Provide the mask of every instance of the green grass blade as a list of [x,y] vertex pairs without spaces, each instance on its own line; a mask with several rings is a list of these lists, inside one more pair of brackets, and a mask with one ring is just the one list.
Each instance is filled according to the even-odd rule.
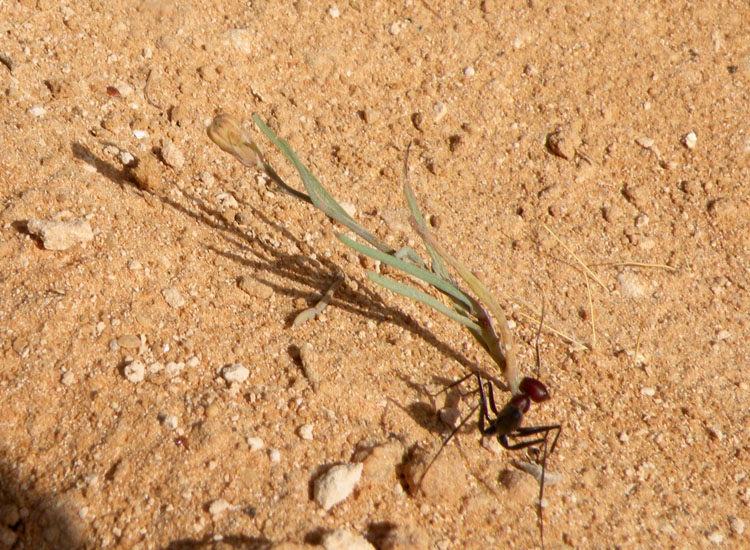
[[441,278],[427,270],[356,242],[343,235],[339,234],[338,238],[345,244],[356,251],[369,257],[400,270],[407,274],[423,281],[451,297],[454,300],[462,305],[464,309],[469,310],[473,299],[462,291],[449,281]]
[[276,136],[274,132],[268,128],[258,116],[254,115],[253,120],[260,129],[274,144],[289,161],[295,166],[314,205],[330,217],[354,232],[377,249],[392,255],[396,251],[384,243],[353,219],[325,189],[315,177],[298,158],[289,144],[284,140]]
[[368,272],[368,278],[372,281],[391,291],[429,306],[443,314],[447,317],[465,326],[472,331],[481,332],[481,327],[467,317],[460,314],[432,296],[420,290],[373,272]]

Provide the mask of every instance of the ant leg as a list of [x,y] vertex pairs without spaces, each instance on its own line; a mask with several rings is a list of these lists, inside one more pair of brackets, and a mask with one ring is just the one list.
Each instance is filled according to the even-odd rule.
[[[483,380],[479,372],[475,373],[479,383],[480,401],[479,408],[480,406],[480,417],[479,424],[480,432],[484,435],[493,435],[496,431],[493,421],[489,414],[487,405],[488,401],[483,384]],[[490,386],[490,406],[492,409],[494,414],[497,415],[497,413],[492,392],[491,385]],[[489,423],[490,427],[485,429],[485,423]]]
[[556,431],[556,433],[548,454],[552,454],[557,443],[561,430],[561,424],[553,425],[530,427],[519,427],[507,436],[514,438],[526,437],[538,434],[544,434],[544,437],[512,444],[506,442],[503,446],[508,450],[518,450],[544,443],[547,439],[549,432]]
[[480,405],[476,405],[471,411],[461,422],[458,426],[454,428],[446,439],[442,443],[440,447],[434,456],[430,461],[420,476],[419,481],[417,486],[421,487],[422,482],[430,468],[436,460],[442,451],[449,442],[456,434],[469,420],[475,412]]
[[489,405],[491,410],[495,416],[499,415],[498,409],[497,409],[494,397],[494,391],[491,382],[487,382],[488,386],[489,396]]

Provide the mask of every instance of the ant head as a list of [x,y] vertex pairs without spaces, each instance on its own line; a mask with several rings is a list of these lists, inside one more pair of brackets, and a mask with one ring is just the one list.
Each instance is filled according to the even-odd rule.
[[550,395],[546,387],[543,383],[536,379],[528,377],[524,377],[519,386],[520,393],[525,395],[533,401],[537,403],[549,400],[550,399]]
[[508,405],[513,408],[517,409],[524,413],[528,412],[531,402],[529,395],[525,393],[520,393],[512,397]]

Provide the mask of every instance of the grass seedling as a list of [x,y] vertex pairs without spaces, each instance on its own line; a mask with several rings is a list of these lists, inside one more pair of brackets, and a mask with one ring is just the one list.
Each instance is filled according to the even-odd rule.
[[[260,169],[285,193],[311,204],[354,233],[367,244],[363,244],[343,235],[337,236],[341,241],[356,251],[397,269],[430,285],[448,299],[450,306],[421,290],[369,271],[368,277],[374,282],[394,292],[426,304],[466,327],[500,369],[512,395],[518,394],[520,382],[516,362],[515,346],[504,312],[487,288],[466,268],[446,251],[429,232],[408,179],[404,176],[404,193],[411,212],[410,223],[423,240],[432,261],[432,270],[426,269],[425,264],[413,250],[406,247],[397,251],[381,241],[352,218],[324,188],[298,158],[287,142],[275,135],[256,114],[253,119],[257,126],[292,164],[297,169],[307,193],[300,192],[286,184],[265,158],[259,147],[236,119],[225,114],[215,118],[207,130],[210,138],[223,150],[231,154],[246,166]],[[454,282],[446,268],[446,263],[453,267],[477,298],[464,291]],[[498,324],[500,339],[495,331],[490,313]]]
[[[408,147],[404,162],[404,194],[411,213],[409,220],[412,227],[422,240],[431,260],[431,270],[427,268],[415,251],[406,247],[397,251],[384,243],[349,216],[298,158],[288,143],[274,134],[257,115],[253,117],[255,124],[296,168],[308,193],[303,193],[287,185],[266,160],[260,149],[236,119],[222,114],[208,127],[208,135],[220,148],[234,156],[246,166],[256,167],[265,172],[281,191],[313,205],[332,219],[355,233],[364,243],[358,242],[343,234],[337,236],[342,242],[357,252],[388,265],[429,285],[446,299],[447,303],[417,288],[373,272],[367,273],[369,279],[387,289],[430,306],[467,329],[499,368],[512,395],[507,404],[501,408],[496,407],[492,385],[478,372],[467,375],[477,377],[480,401],[480,429],[483,434],[496,436],[504,448],[513,450],[542,445],[542,489],[547,456],[554,450],[561,426],[520,427],[532,401],[539,402],[549,399],[546,387],[535,378],[520,378],[517,369],[515,344],[502,307],[476,276],[443,248],[429,230],[408,180]],[[465,291],[455,283],[445,264],[451,267],[470,290]],[[556,433],[547,453],[547,437],[552,430]],[[493,317],[499,329],[499,338],[493,324]],[[442,443],[441,450],[450,439],[452,435]],[[513,443],[510,439],[526,439]],[[541,497],[540,493],[540,528],[541,524]]]

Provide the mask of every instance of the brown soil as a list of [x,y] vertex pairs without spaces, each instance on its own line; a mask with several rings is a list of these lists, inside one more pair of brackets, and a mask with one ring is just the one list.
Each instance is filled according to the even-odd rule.
[[[548,471],[563,477],[545,490],[545,541],[548,548],[656,548],[747,547],[750,495],[750,317],[750,56],[748,3],[492,1],[336,2],[257,2],[65,2],[10,0],[1,3],[0,318],[0,541],[2,548],[266,548],[275,543],[318,544],[329,531],[345,529],[366,537],[377,548],[529,548],[539,545],[535,481],[512,476],[514,453],[484,449],[474,422],[447,446],[428,494],[409,495],[402,476],[406,457],[420,447],[433,454],[449,429],[439,423],[429,392],[477,367],[494,368],[462,327],[368,282],[363,261],[334,238],[338,228],[320,213],[273,188],[209,142],[204,128],[219,111],[247,121],[256,112],[289,142],[335,197],[356,207],[356,219],[396,246],[419,243],[407,224],[400,183],[405,146],[413,139],[409,177],[427,213],[436,217],[438,238],[494,291],[512,317],[524,374],[534,374],[534,320],[523,316],[546,300],[549,325],[589,346],[585,350],[546,330],[542,336],[542,374],[555,398],[528,413],[528,424],[563,423],[563,432]],[[312,499],[312,482],[331,464],[361,461],[374,446],[355,492],[327,513]],[[26,224],[30,220],[85,219],[94,231],[94,240],[59,251],[47,250]],[[291,319],[321,295],[341,271],[347,277],[325,314],[292,330]],[[295,172],[259,133],[252,131],[284,179],[301,188]],[[229,386],[219,371],[237,362],[250,369],[248,380]],[[304,374],[297,349],[310,343],[317,386]],[[125,375],[131,358],[146,365],[145,380],[133,384]],[[592,268],[602,285],[586,275],[571,252]],[[460,402],[465,415],[477,399],[472,394]],[[304,423],[313,426],[312,441],[299,436]],[[131,156],[140,162],[135,177],[125,165]],[[230,507],[219,514],[211,505],[222,498]],[[251,437],[261,438],[266,448],[251,450]]]

